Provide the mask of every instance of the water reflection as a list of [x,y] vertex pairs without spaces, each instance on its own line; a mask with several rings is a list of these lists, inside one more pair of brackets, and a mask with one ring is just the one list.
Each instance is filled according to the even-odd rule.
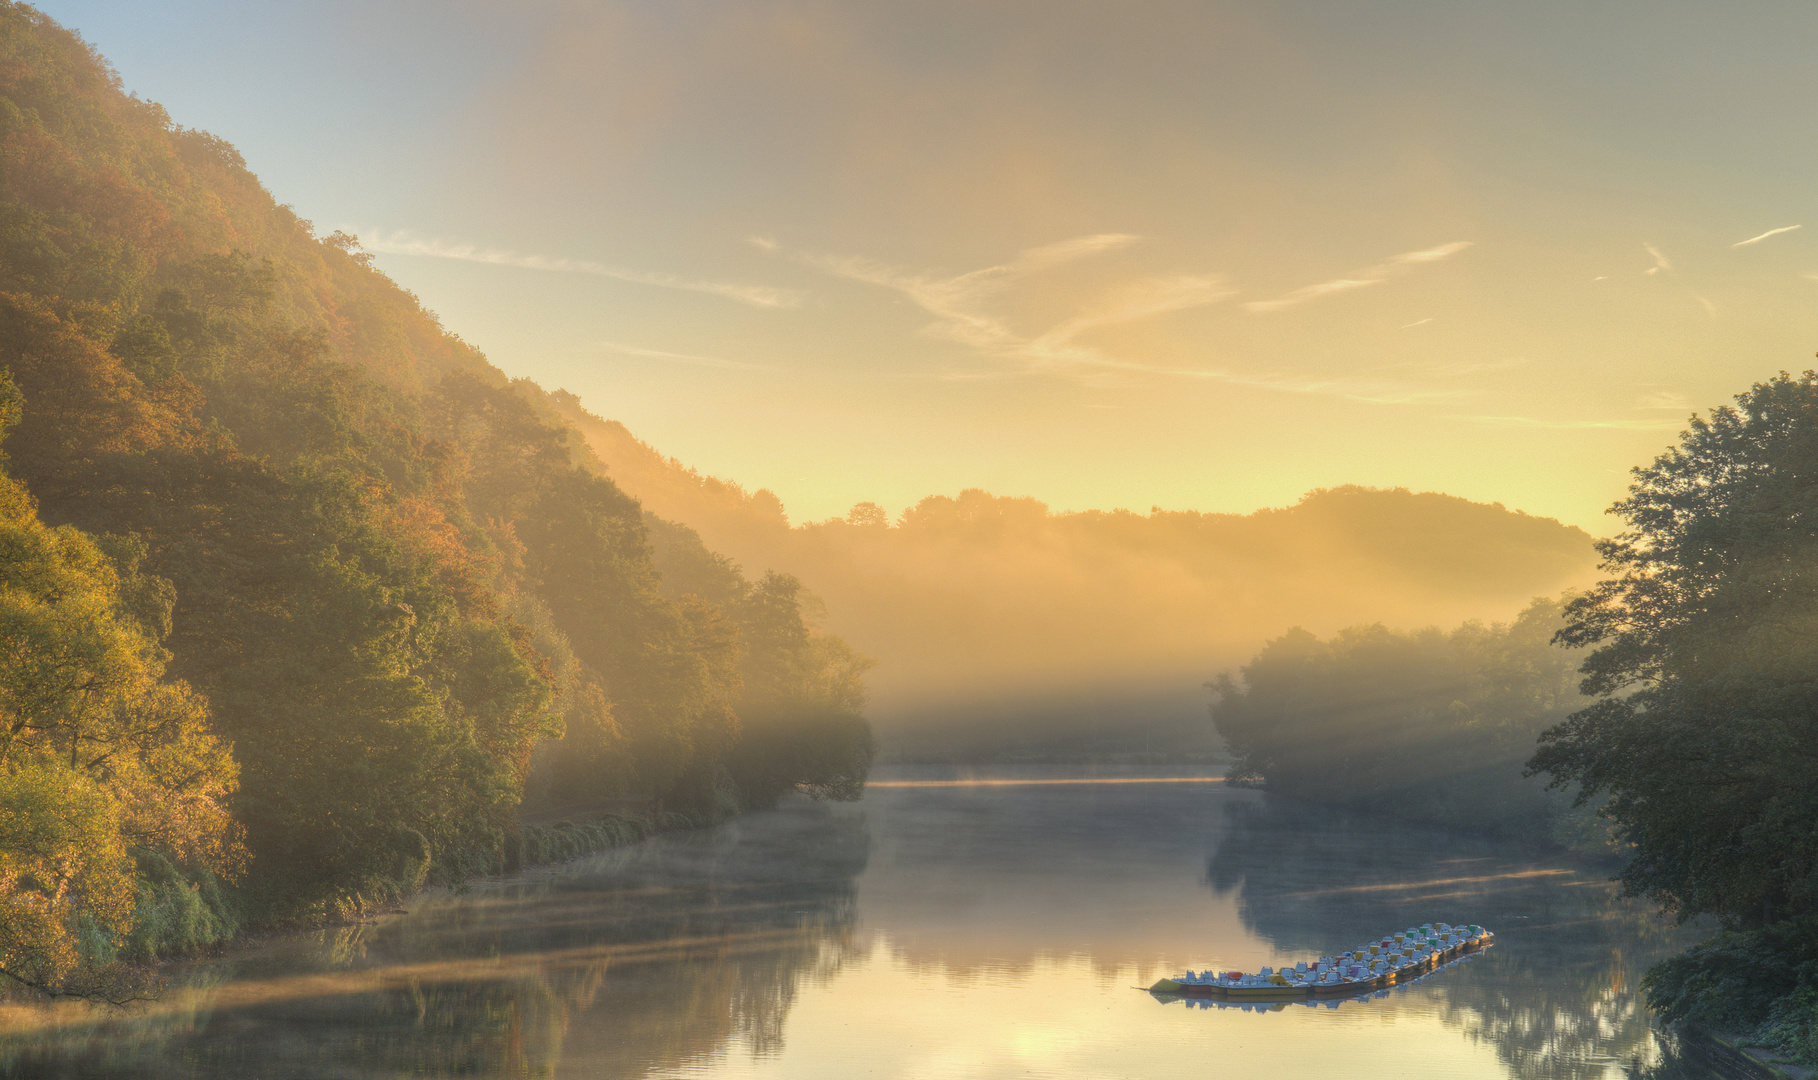
[[1217,893],[1235,895],[1244,924],[1286,953],[1316,953],[1424,921],[1478,922],[1497,930],[1498,945],[1472,964],[1406,988],[1418,1000],[1407,1007],[1437,1007],[1446,1023],[1492,1048],[1514,1076],[1589,1080],[1619,1069],[1630,1072],[1665,1065],[1667,1048],[1652,1024],[1635,982],[1650,964],[1699,938],[1699,930],[1675,927],[1647,905],[1618,898],[1606,864],[1444,830],[1351,816],[1302,805],[1262,801],[1227,805],[1233,827],[1207,868],[1208,881]]
[[1228,791],[1216,779],[1136,785],[1115,774],[1105,784],[948,786],[954,769],[898,767],[887,774],[900,784],[912,777],[922,785],[875,789],[868,794],[874,841],[871,863],[860,885],[863,924],[887,935],[892,954],[915,970],[966,978],[1021,978],[1049,959],[1078,958],[1107,980],[1134,967],[1142,975],[1216,953],[1232,964],[1253,957],[1266,964],[1272,957],[1241,928],[1230,901],[1205,895],[1197,882],[1206,856],[1228,827],[1220,808],[1230,800],[1255,801],[1256,792]]
[[1736,1055],[1700,1039],[1668,1036],[1663,1038],[1662,1053],[1656,1062],[1628,1070],[1627,1075],[1632,1080],[1707,1080],[1714,1077],[1723,1080],[1764,1080],[1771,1075],[1757,1065],[1739,1060]]
[[785,1018],[802,984],[829,978],[845,963],[852,945],[855,880],[866,865],[869,840],[862,817],[806,803],[705,833],[682,835],[466,892],[429,894],[404,916],[292,938],[182,971],[161,1001],[120,1015],[76,1007],[14,1007],[0,1016],[9,1031],[0,1047],[0,1071],[9,1076],[251,1077],[432,1075],[641,1076],[709,1058],[737,1039],[762,1053],[780,1044]]
[[[0,1075],[208,1077],[449,1075],[807,1080],[1136,1076],[1192,1071],[1294,1077],[1306,1075],[1674,1080],[1713,1074],[1698,1057],[1653,1033],[1632,986],[1636,973],[1689,936],[1611,895],[1607,869],[1466,836],[1273,805],[1257,793],[1200,782],[878,787],[856,808],[806,804],[471,890],[425,897],[407,916],[286,939],[187,968],[166,999],[123,1016],[69,1006],[0,1008]],[[1288,963],[1430,919],[1485,922],[1499,932],[1497,948],[1413,984],[1365,999],[1238,1010],[1158,1000],[1138,990],[1166,972]]]

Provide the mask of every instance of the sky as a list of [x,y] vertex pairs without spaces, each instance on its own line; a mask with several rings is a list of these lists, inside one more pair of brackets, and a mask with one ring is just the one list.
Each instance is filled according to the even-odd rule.
[[111,59],[128,90],[235,144],[271,192],[323,232],[355,232],[387,273],[509,374],[578,393],[588,407],[700,471],[778,493],[795,521],[836,517],[866,499],[897,513],[924,496],[978,487],[1067,509],[1250,511],[1343,483],[1443,491],[1610,533],[1629,471],[1671,446],[1686,421],[1782,370],[1803,371],[1818,345],[1818,145],[1808,128],[1818,97],[1818,7],[1801,4],[1439,0],[1083,3],[1070,0],[463,2],[44,0],[40,7]]

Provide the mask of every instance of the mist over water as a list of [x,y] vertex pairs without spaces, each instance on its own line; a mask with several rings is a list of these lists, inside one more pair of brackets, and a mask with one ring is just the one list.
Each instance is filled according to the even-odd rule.
[[1556,521],[1438,493],[1344,487],[1310,492],[1293,506],[1241,514],[1120,510],[1061,513],[1036,500],[974,490],[930,496],[899,512],[862,502],[844,518],[794,523],[775,494],[702,475],[641,442],[621,424],[590,414],[572,394],[551,398],[615,482],[641,502],[667,589],[708,593],[689,562],[710,548],[757,574],[770,569],[797,575],[825,604],[824,625],[879,663],[868,675],[869,713],[888,760],[939,761],[1013,760],[1041,754],[1060,760],[1127,753],[1212,755],[1220,748],[1205,718],[1205,681],[1248,660],[1263,643],[1298,625],[1322,636],[1349,625],[1381,623],[1404,628],[1511,619],[1534,598],[1585,586],[1594,578],[1595,553],[1587,533]]
[[[1651,1023],[1634,984],[1641,970],[1697,936],[1613,895],[1608,867],[1456,833],[1308,810],[1196,775],[1033,767],[985,772],[903,766],[886,770],[858,806],[790,802],[778,811],[456,891],[425,894],[404,915],[292,937],[177,969],[162,999],[118,1012],[73,1005],[14,1007],[4,1015],[3,1075],[190,1076],[924,1077],[1157,1076],[1212,1064],[1241,1074],[1579,1078],[1706,1075]],[[1248,968],[1309,958],[1427,920],[1478,921],[1498,931],[1498,945],[1476,959],[1368,999],[1252,1010],[1157,999],[1136,988],[1185,969]]]

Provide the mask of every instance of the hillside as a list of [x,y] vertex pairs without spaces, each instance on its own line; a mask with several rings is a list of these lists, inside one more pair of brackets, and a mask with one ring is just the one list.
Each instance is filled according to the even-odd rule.
[[438,880],[515,865],[526,842],[517,809],[630,800],[697,822],[773,801],[788,790],[855,799],[872,758],[860,656],[806,621],[799,582],[777,574],[749,580],[694,541],[714,599],[664,591],[640,504],[613,483],[535,385],[511,381],[378,270],[351,236],[321,236],[268,193],[233,147],[122,91],[117,75],[77,37],[25,4],[0,3],[0,425],[6,431],[0,613],[11,659],[0,667],[0,707],[10,739],[0,760],[1,855],[38,850],[45,866],[0,874],[8,911],[37,913],[0,928],[0,970],[29,986],[71,987],[105,955],[141,959],[231,935],[236,924],[355,913]]

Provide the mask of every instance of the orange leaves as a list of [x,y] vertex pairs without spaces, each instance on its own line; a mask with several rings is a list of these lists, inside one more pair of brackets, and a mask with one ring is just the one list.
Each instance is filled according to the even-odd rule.
[[429,564],[431,581],[452,596],[462,616],[489,620],[497,616],[498,606],[490,584],[498,566],[495,556],[474,552],[469,541],[438,506],[423,498],[406,495],[390,503],[375,500],[375,514],[382,534],[412,556]]
[[11,457],[71,463],[97,454],[141,451],[198,435],[193,419],[146,393],[144,385],[111,351],[89,337],[78,324],[60,316],[41,298],[13,293],[0,293],[0,351],[7,357],[13,377],[28,401],[22,422],[7,446]]

